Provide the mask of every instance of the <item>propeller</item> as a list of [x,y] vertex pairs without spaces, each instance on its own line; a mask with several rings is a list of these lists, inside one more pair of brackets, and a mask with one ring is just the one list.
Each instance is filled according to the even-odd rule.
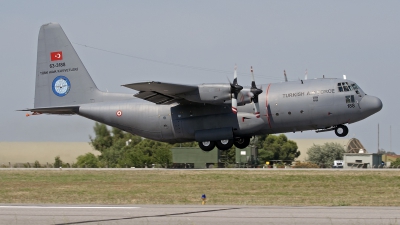
[[260,118],[260,111],[259,106],[258,95],[262,93],[263,91],[260,89],[258,89],[255,83],[255,81],[253,71],[253,67],[251,67],[252,82],[251,85],[250,92],[254,95],[252,99],[253,99],[254,108],[255,112],[254,112],[257,118]]
[[244,88],[238,84],[237,79],[237,66],[235,66],[234,73],[234,78],[233,83],[230,83],[231,88],[232,100],[232,112],[236,114],[237,114],[237,100],[239,92]]

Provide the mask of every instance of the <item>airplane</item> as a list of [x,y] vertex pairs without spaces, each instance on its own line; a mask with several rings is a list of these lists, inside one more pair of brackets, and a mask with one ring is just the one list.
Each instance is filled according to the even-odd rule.
[[41,26],[38,39],[37,62],[34,108],[21,110],[33,112],[26,116],[44,114],[78,115],[122,130],[146,138],[167,143],[179,143],[197,141],[201,150],[210,151],[216,147],[221,150],[226,150],[234,146],[244,148],[249,145],[251,136],[259,135],[314,130],[318,132],[334,131],[337,136],[344,137],[349,133],[346,124],[352,124],[368,117],[382,109],[381,99],[366,94],[355,82],[346,79],[330,78],[307,79],[295,81],[288,81],[285,73],[285,82],[264,84],[258,88],[255,82],[252,68],[251,67],[252,81],[250,86],[239,85],[235,67],[233,83],[208,83],[196,85],[177,84],[155,81],[126,84],[121,86],[139,91],[135,94],[113,93],[103,92],[98,89],[60,25],[56,23],[49,23]]

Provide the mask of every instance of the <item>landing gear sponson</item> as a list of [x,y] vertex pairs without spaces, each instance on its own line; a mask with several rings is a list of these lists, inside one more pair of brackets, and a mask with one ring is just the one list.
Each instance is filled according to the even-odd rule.
[[317,133],[321,132],[325,132],[334,130],[336,135],[339,137],[345,137],[348,133],[349,130],[348,127],[342,124],[340,125],[339,125],[323,129],[317,130],[316,131]]
[[209,151],[213,150],[215,146],[220,150],[227,150],[230,148],[234,145],[238,148],[243,149],[247,147],[250,143],[250,138],[237,138],[235,139],[231,139],[212,141],[208,141],[198,142],[200,148],[204,151]]

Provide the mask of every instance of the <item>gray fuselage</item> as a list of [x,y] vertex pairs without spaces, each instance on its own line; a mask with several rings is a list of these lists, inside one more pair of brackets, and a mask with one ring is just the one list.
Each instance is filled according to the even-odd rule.
[[[252,117],[254,111],[252,102],[238,107],[238,114],[232,113],[230,101],[223,104],[192,104],[156,105],[135,98],[128,100],[84,104],[80,105],[78,114],[87,118],[116,127],[128,132],[150,139],[172,143],[192,141],[196,140],[195,135],[196,131],[224,128],[232,128],[234,137],[248,137],[259,134],[269,134],[301,131],[321,129],[342,124],[357,122],[379,111],[382,107],[382,103],[378,98],[367,95],[352,81],[341,79],[329,79],[325,78],[300,81],[276,83],[262,85],[264,91],[259,97],[261,119]],[[339,90],[338,84],[355,85],[356,88],[343,89]],[[237,99],[239,106],[241,99]]]

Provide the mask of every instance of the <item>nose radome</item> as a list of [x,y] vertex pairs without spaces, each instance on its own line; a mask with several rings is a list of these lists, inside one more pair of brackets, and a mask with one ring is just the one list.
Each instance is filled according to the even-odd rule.
[[383,106],[382,102],[379,98],[372,96],[367,95],[363,97],[360,102],[360,107],[363,112],[370,113],[371,115],[381,110]]

